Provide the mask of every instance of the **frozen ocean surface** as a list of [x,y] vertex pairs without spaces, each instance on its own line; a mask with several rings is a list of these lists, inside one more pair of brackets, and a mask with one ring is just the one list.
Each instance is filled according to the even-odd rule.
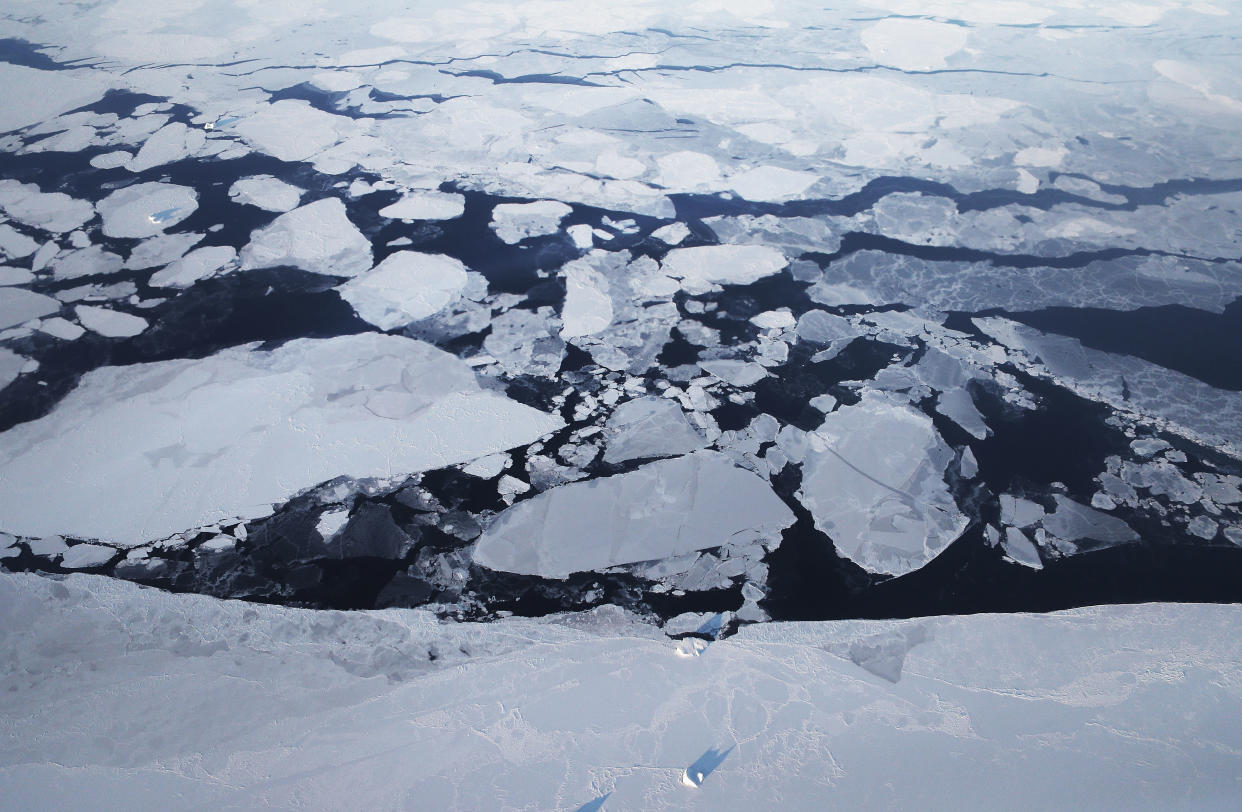
[[1146,0],[1110,6],[1058,0],[855,0],[844,5],[734,0],[439,3],[301,3],[14,0],[0,10],[0,600],[6,656],[0,787],[27,807],[228,805],[571,809],[886,806],[1230,807],[1242,765],[1233,679],[1242,577],[1242,24],[1229,2]]

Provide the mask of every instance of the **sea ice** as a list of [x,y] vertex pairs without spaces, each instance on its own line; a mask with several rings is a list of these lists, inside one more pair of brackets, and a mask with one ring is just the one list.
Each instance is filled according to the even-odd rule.
[[94,218],[95,210],[91,203],[73,198],[66,194],[58,192],[43,193],[36,184],[29,184],[10,179],[2,179],[0,183],[0,209],[12,219],[27,225],[57,234],[68,232],[80,227]]
[[628,473],[559,486],[519,503],[500,514],[479,540],[474,556],[476,563],[495,570],[562,579],[573,573],[669,557],[697,550],[760,539],[772,540],[796,518],[760,477],[734,466],[723,454],[702,450],[682,457],[650,463]]
[[173,262],[151,276],[149,283],[152,287],[187,288],[199,280],[215,275],[219,271],[237,260],[237,253],[231,246],[209,246],[194,250]]
[[203,359],[181,359],[91,370],[48,416],[19,425],[0,435],[0,524],[6,531],[37,537],[55,533],[131,546],[221,521],[258,518],[303,489],[337,476],[387,478],[446,466],[529,442],[563,425],[560,419],[480,389],[468,365],[429,344],[400,337],[370,333],[319,340],[299,338],[267,352],[252,345],[231,348]]
[[568,264],[562,269],[566,282],[566,294],[562,314],[563,327],[560,334],[565,339],[598,333],[606,329],[613,321],[613,309],[608,280],[587,262],[578,259]]
[[679,456],[703,447],[706,441],[693,429],[682,410],[675,402],[663,397],[644,397],[628,401],[615,408],[605,425],[606,447],[603,460],[610,463],[618,463],[641,458]]
[[751,386],[770,374],[768,370],[761,365],[754,362],[728,359],[698,361],[699,368],[739,389]]
[[117,555],[117,550],[111,547],[95,544],[79,544],[69,547],[63,554],[60,565],[67,569],[85,569],[103,565]]
[[206,133],[198,128],[189,128],[184,123],[174,122],[160,129],[147,139],[134,157],[126,164],[126,168],[135,173],[143,172],[149,169],[182,160],[198,152],[206,144]]
[[348,218],[344,204],[338,198],[325,198],[300,207],[279,216],[268,225],[253,232],[250,241],[241,252],[241,270],[287,265],[318,274],[342,277],[354,277],[370,269],[372,264],[371,244]]
[[662,269],[668,275],[680,280],[682,288],[693,295],[707,292],[715,284],[747,285],[780,271],[789,264],[782,252],[771,247],[758,245],[720,245],[672,249],[662,261]]
[[930,419],[912,408],[869,392],[859,404],[835,410],[811,436],[812,446],[803,465],[803,482],[797,496],[811,513],[818,528],[831,537],[840,553],[872,572],[900,575],[922,567],[960,535],[968,520],[958,509],[943,477],[953,454],[936,432]]
[[414,251],[398,251],[388,256],[373,269],[350,280],[338,288],[340,295],[353,307],[360,317],[384,330],[392,330],[437,313],[458,297],[468,283],[467,270],[458,259],[438,254],[426,254]]
[[465,200],[464,195],[434,191],[418,191],[404,194],[397,202],[379,210],[379,216],[407,221],[418,220],[450,220],[461,216],[465,210]]
[[142,333],[150,324],[143,318],[108,308],[88,305],[78,305],[75,309],[76,318],[86,328],[104,337],[131,337]]
[[61,302],[54,298],[33,292],[22,288],[5,286],[0,288],[0,330],[60,311]]
[[198,208],[198,195],[192,188],[170,184],[153,182],[136,184],[116,190],[96,205],[103,222],[103,231],[106,236],[122,238],[146,238],[159,234],[190,216]]
[[560,222],[572,212],[571,206],[550,199],[523,204],[515,203],[498,204],[493,210],[491,226],[499,238],[507,244],[515,244],[525,239],[556,233],[560,227]]
[[229,188],[229,197],[236,203],[254,206],[269,211],[283,213],[295,209],[300,202],[303,190],[269,175],[258,175],[239,179]]

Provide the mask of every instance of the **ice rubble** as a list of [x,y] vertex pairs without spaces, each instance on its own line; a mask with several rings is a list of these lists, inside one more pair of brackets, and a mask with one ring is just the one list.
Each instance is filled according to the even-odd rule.
[[242,270],[288,265],[310,272],[329,276],[354,277],[372,268],[371,244],[348,218],[344,204],[338,198],[324,198],[280,215],[268,225],[255,231],[240,255]]
[[728,458],[716,452],[700,451],[677,458],[649,463],[631,472],[553,488],[509,508],[488,527],[473,553],[476,563],[495,570],[562,579],[575,572],[589,571],[623,564],[665,558],[702,549],[759,540],[775,540],[782,529],[794,523],[794,515],[758,476],[734,466]]
[[172,184],[153,182],[137,184],[119,189],[99,202],[96,207],[102,219],[104,234],[111,237],[130,238],[143,238],[155,236],[190,216],[198,208],[198,194],[191,188]]
[[871,572],[899,575],[918,569],[937,555],[963,532],[968,520],[958,509],[943,475],[954,454],[936,432],[928,417],[879,393],[866,393],[860,403],[834,411],[810,437],[812,443],[803,466],[803,482],[797,496],[812,514],[817,527],[829,536],[841,554]]
[[269,175],[258,175],[238,179],[229,189],[229,198],[240,204],[251,205],[269,211],[280,213],[291,211],[297,207],[303,194],[303,190]]
[[[83,808],[103,796],[119,807],[291,806],[310,796],[330,806],[485,808],[502,796],[514,809],[575,808],[602,796],[615,808],[745,810],[770,807],[775,786],[788,808],[823,808],[825,797],[844,807],[993,808],[1012,806],[1015,796],[1031,807],[1231,807],[1240,767],[1234,728],[1221,723],[1242,700],[1234,675],[1242,652],[1242,615],[1236,606],[1155,604],[1085,608],[1045,615],[997,615],[756,625],[680,659],[668,639],[618,613],[508,619],[488,624],[444,623],[423,611],[317,612],[162,592],[96,576],[72,575],[61,581],[20,573],[0,576],[0,653],[15,672],[0,700],[0,749],[9,754],[0,776],[12,806]],[[733,748],[691,797],[677,778],[721,742]]]
[[458,297],[468,283],[467,270],[458,259],[438,254],[426,254],[413,251],[398,251],[388,256],[371,270],[350,280],[338,288],[340,295],[353,307],[360,317],[384,330],[392,330],[437,313]]
[[5,431],[0,447],[0,529],[28,536],[67,535],[129,546],[228,519],[261,517],[297,492],[335,476],[391,478],[464,461],[531,441],[561,425],[561,420],[480,389],[468,365],[428,344],[396,336],[365,334],[320,340],[300,339],[267,352],[247,344],[204,358],[95,369],[49,415]]

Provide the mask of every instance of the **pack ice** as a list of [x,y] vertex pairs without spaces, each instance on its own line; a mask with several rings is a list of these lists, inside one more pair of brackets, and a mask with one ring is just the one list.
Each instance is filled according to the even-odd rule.
[[480,389],[468,365],[429,344],[398,336],[365,334],[320,340],[300,339],[266,352],[254,344],[232,348],[204,359],[183,359],[93,370],[49,415],[6,431],[0,438],[0,530],[27,536],[67,535],[129,546],[232,518],[255,519],[307,487],[338,476],[388,478],[462,462],[528,442],[563,425],[560,419]]

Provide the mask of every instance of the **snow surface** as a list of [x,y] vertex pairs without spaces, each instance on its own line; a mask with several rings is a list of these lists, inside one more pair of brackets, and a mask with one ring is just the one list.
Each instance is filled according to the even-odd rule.
[[372,268],[371,244],[348,218],[344,204],[338,198],[324,198],[281,215],[268,225],[252,233],[250,241],[241,252],[241,269],[246,270],[286,265],[326,276],[354,277]]
[[0,436],[0,530],[28,536],[67,535],[130,546],[228,519],[262,517],[297,492],[333,477],[392,477],[440,467],[526,443],[562,425],[559,419],[480,389],[468,365],[426,343],[395,336],[365,334],[320,340],[300,339],[267,352],[247,344],[204,358],[95,369],[45,417],[19,425]]
[[350,280],[338,288],[341,297],[353,307],[360,317],[383,330],[392,330],[437,313],[458,297],[468,283],[467,270],[459,260],[444,255],[419,253],[414,251],[398,251],[388,256],[373,269]]
[[703,451],[672,459],[650,463],[631,472],[557,487],[519,503],[501,513],[480,538],[474,554],[474,562],[495,570],[563,579],[572,573],[601,569],[621,564],[665,558],[693,551],[751,540],[779,538],[779,531],[793,523],[794,515],[758,476],[734,466],[727,457],[717,452]]
[[[0,699],[0,788],[17,808],[164,808],[317,806],[452,809],[548,809],[751,810],[771,807],[776,790],[783,808],[1013,808],[1052,809],[1233,808],[1242,746],[1236,724],[1242,693],[1234,676],[1242,654],[1242,614],[1236,606],[1155,604],[1085,608],[1047,615],[977,615],[909,620],[761,624],[702,648],[697,657],[677,657],[675,643],[613,610],[547,619],[512,618],[487,625],[440,623],[427,611],[319,612],[163,593],[96,576],[62,578],[0,574],[0,651],[11,673]],[[678,784],[683,771],[707,758],[714,767],[694,791]]]
[[868,393],[859,404],[835,410],[811,436],[812,445],[803,465],[803,482],[797,496],[812,514],[817,527],[829,536],[840,553],[871,572],[900,575],[920,568],[957,538],[969,520],[960,512],[943,478],[953,453],[936,432],[930,419],[912,408],[890,400],[880,393]]

